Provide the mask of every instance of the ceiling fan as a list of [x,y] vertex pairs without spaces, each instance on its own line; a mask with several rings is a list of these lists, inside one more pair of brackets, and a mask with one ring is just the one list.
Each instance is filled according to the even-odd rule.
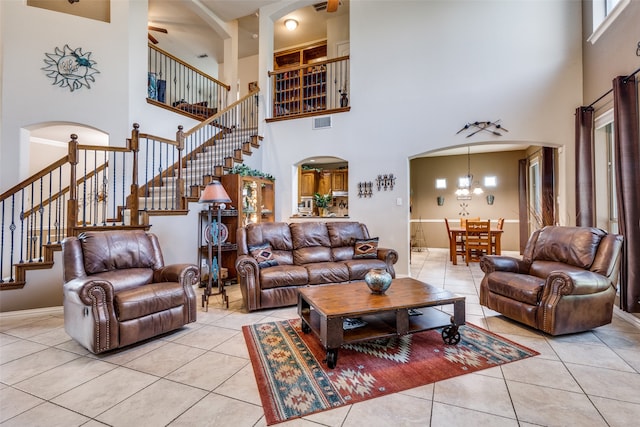
[[[167,29],[159,27],[149,25],[148,28],[149,31],[154,31],[159,32],[166,34],[168,33]],[[149,32],[148,35],[148,39],[154,44],[158,44],[158,40]]]

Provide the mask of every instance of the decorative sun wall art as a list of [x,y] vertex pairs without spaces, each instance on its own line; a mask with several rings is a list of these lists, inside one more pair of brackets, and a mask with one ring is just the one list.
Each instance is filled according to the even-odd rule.
[[45,53],[46,57],[44,61],[48,66],[41,69],[47,72],[47,76],[54,79],[53,85],[57,85],[63,88],[68,87],[71,92],[84,86],[90,88],[89,82],[95,82],[93,75],[100,72],[97,69],[93,68],[97,61],[90,60],[91,52],[82,53],[82,48],[71,49],[67,44],[63,49],[56,47],[54,53]]

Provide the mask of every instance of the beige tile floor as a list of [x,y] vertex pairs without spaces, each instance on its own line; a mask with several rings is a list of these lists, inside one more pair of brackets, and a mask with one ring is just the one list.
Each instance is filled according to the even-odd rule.
[[[241,331],[242,325],[297,316],[294,308],[244,314],[237,284],[229,287],[232,307],[223,310],[215,298],[207,312],[199,311],[197,322],[171,334],[106,355],[91,355],[64,334],[62,308],[0,316],[0,422],[2,426],[235,426],[266,426],[257,388]],[[467,296],[467,321],[493,331],[540,352],[539,356],[291,421],[281,425],[302,426],[626,426],[638,425],[640,417],[640,324],[637,319],[616,309],[612,324],[584,333],[554,338],[514,323],[479,305],[477,291],[482,274],[477,264],[452,266],[447,260],[447,251],[441,248],[412,253],[411,276]]]

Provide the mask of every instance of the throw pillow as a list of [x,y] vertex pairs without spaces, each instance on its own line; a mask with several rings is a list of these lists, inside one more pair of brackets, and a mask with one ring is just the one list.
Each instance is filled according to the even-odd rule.
[[369,258],[377,258],[377,253],[379,237],[374,238],[366,239],[356,239],[354,246],[354,259]]
[[264,268],[272,266],[278,265],[277,261],[274,258],[272,249],[270,243],[264,241],[264,243],[248,247],[250,253],[256,260],[260,268]]

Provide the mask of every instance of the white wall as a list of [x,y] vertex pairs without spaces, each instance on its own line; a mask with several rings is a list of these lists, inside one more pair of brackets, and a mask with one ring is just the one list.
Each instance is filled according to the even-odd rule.
[[[311,119],[277,122],[266,126],[262,169],[277,177],[276,218],[285,221],[294,211],[294,190],[291,184],[291,165],[305,158],[323,155],[337,156],[349,161],[350,219],[366,222],[372,234],[380,236],[382,245],[396,248],[401,256],[396,271],[404,275],[409,273],[409,157],[448,146],[513,141],[563,147],[560,162],[559,196],[564,204],[573,206],[573,116],[575,108],[581,101],[581,6],[579,2],[559,1],[428,1],[354,1],[350,5],[351,78],[350,113],[334,114],[332,129],[311,130]],[[501,119],[509,134],[501,138],[482,132],[471,138],[455,134],[466,122]],[[397,178],[395,190],[375,193],[371,199],[356,197],[358,181],[375,181],[377,174],[393,173]]]
[[[573,207],[573,113],[581,101],[581,2],[560,0],[538,1],[375,1],[353,0],[350,6],[351,112],[333,115],[333,128],[312,131],[311,118],[261,124],[262,148],[247,163],[276,177],[276,220],[287,221],[296,208],[295,164],[308,157],[330,155],[349,161],[350,219],[366,223],[372,235],[379,236],[383,246],[396,248],[401,256],[396,269],[399,275],[409,274],[409,158],[444,147],[498,141],[489,134],[468,138],[454,133],[468,121],[500,119],[509,132],[501,141],[520,141],[561,147],[560,201]],[[0,157],[2,172],[1,190],[16,184],[27,155],[21,156],[20,129],[34,123],[60,121],[83,123],[109,133],[112,145],[123,145],[134,121],[141,123],[141,131],[172,138],[180,122],[187,129],[193,124],[146,105],[146,1],[112,1],[112,22],[108,24],[29,7],[21,0],[2,0],[0,10],[3,58]],[[91,52],[100,72],[90,90],[70,91],[53,86],[42,70],[44,54],[65,43]],[[192,241],[174,230],[193,230],[188,217],[172,217],[171,227],[152,218],[152,231],[160,230],[162,244],[170,246],[165,262],[186,261],[194,252]],[[273,39],[264,36],[273,30],[268,21],[279,13],[260,13],[260,54],[258,59],[262,114],[269,110],[270,87],[266,72],[272,68]],[[378,174],[393,173],[397,178],[394,191],[374,192],[373,198],[357,198],[357,182],[374,181]],[[32,28],[47,28],[47,37]]]

